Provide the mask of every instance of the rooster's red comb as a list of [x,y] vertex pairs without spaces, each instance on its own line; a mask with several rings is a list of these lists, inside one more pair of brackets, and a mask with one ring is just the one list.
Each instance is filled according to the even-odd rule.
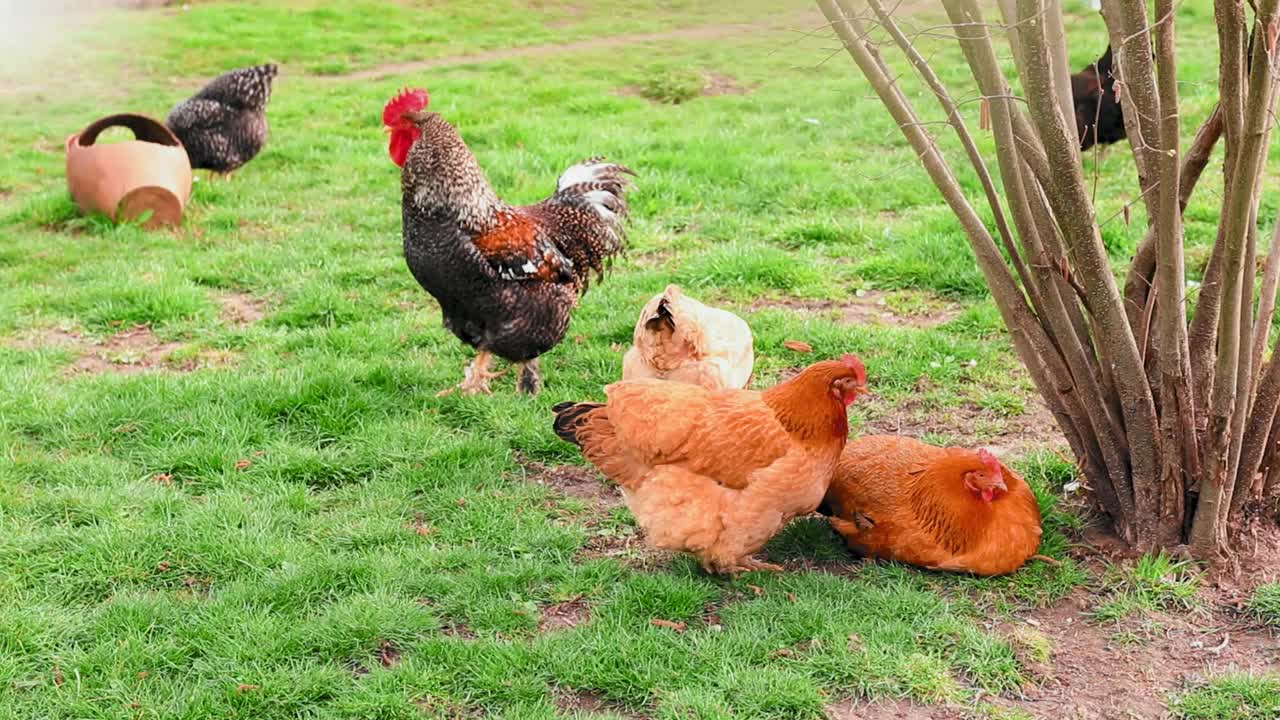
[[984,448],[977,451],[978,458],[992,475],[999,477],[1002,475],[1002,471],[1001,466],[997,458],[988,450]]
[[853,371],[856,379],[862,383],[866,383],[866,371],[863,363],[858,356],[850,353],[846,353],[841,357],[841,362]]
[[397,125],[403,113],[420,111],[429,104],[429,95],[426,90],[418,88],[413,89],[405,88],[388,102],[384,108],[383,115],[384,125],[389,127]]

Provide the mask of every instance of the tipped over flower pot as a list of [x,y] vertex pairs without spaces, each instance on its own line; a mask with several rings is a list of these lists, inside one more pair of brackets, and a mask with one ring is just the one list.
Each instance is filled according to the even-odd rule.
[[[82,211],[102,213],[117,221],[137,219],[150,211],[150,217],[145,224],[148,229],[179,224],[192,187],[192,171],[187,154],[181,143],[166,126],[154,119],[138,114],[119,114],[97,120],[66,140],[66,174],[70,192]],[[134,133],[135,140],[104,144],[95,144],[100,134],[110,127],[126,127]]]

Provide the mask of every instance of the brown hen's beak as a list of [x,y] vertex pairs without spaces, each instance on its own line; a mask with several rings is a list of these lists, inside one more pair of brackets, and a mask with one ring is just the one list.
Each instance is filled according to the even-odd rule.
[[995,490],[996,489],[1002,492],[1007,492],[1007,484],[1001,479],[996,481],[993,486]]

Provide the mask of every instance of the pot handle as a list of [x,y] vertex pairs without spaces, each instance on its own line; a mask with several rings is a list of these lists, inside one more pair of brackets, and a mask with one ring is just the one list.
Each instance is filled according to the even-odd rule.
[[112,127],[126,127],[133,132],[137,140],[175,147],[180,146],[180,142],[168,127],[156,120],[145,115],[125,113],[102,118],[88,125],[79,135],[76,141],[78,145],[85,147],[93,145],[101,132]]

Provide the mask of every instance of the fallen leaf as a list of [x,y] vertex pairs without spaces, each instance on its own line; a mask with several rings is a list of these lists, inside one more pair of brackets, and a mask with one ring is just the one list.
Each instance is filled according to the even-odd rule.
[[764,595],[765,591],[762,587],[754,585],[748,585],[747,587],[752,591],[754,595],[758,597]]
[[466,499],[462,497],[459,497],[456,502],[456,505],[459,507],[465,506],[467,503]]
[[170,570],[170,563],[166,561],[162,561],[157,564],[156,569],[161,572],[166,572]]
[[151,674],[147,671],[139,671],[136,675],[137,679],[146,679]]
[[786,595],[789,602],[794,603],[798,601],[796,595],[789,591]]
[[806,353],[812,352],[812,346],[805,342],[798,340],[788,340],[783,343],[785,348],[795,351],[795,352]]
[[168,473],[159,473],[153,477],[153,481],[159,484],[168,486],[172,484],[172,476]]
[[52,672],[52,678],[54,685],[60,687],[65,683],[65,678],[63,673],[58,665],[54,665]]
[[772,653],[772,657],[790,657],[795,654],[793,650],[789,648],[780,648]]
[[252,461],[247,459],[244,459],[237,461],[234,467],[238,470],[242,470],[246,469],[252,465]]
[[383,640],[380,646],[379,659],[380,663],[385,667],[391,667],[397,664],[400,659],[400,653],[394,644],[389,641]]
[[237,686],[236,691],[238,693],[243,693],[259,689],[260,686],[252,684],[241,684]]
[[687,624],[683,622],[679,622],[656,618],[651,620],[651,624],[655,626],[672,630],[678,633],[684,633],[687,629]]

